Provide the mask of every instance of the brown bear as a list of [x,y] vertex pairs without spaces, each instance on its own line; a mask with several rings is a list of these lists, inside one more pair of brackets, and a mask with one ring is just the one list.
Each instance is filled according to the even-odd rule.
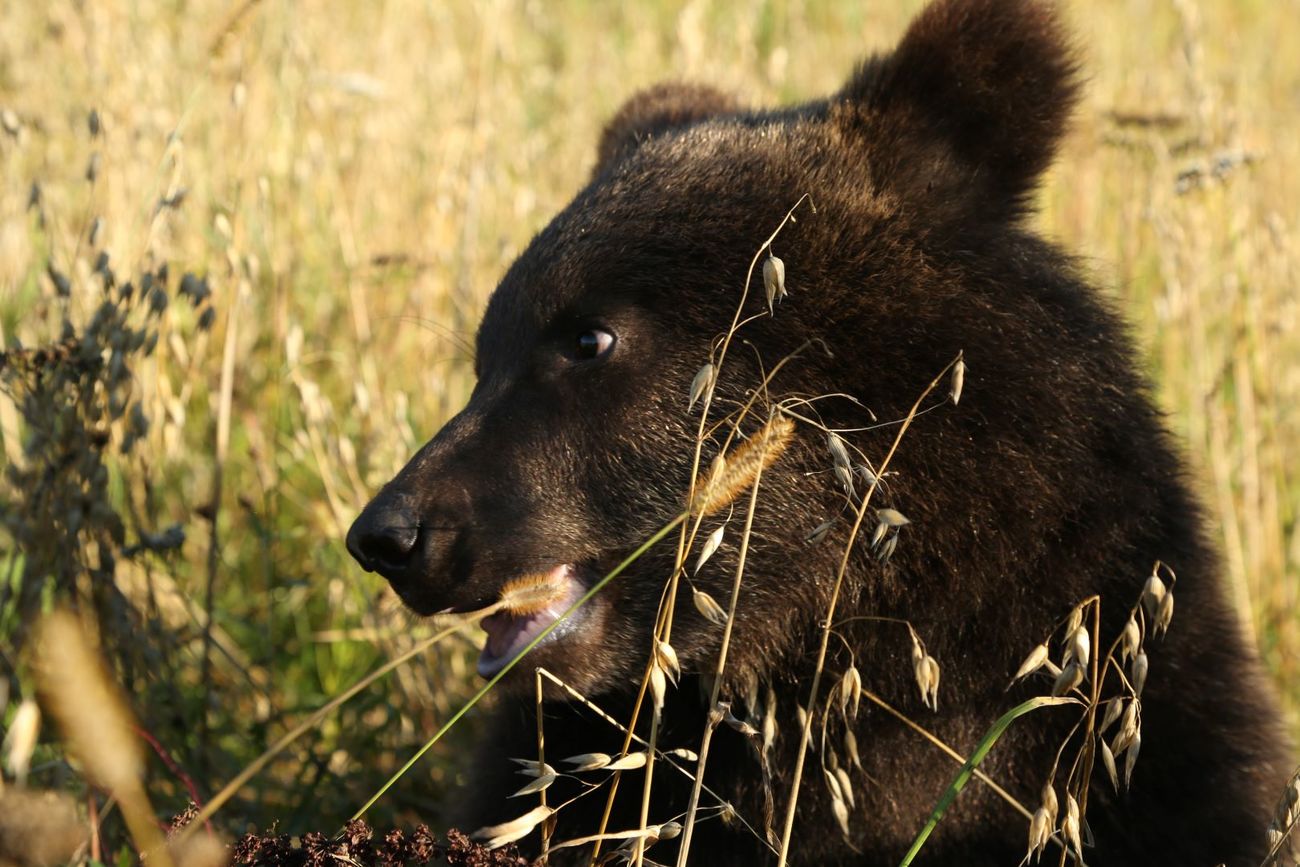
[[[1226,601],[1203,516],[1122,323],[1069,257],[1028,225],[1035,186],[1052,159],[1079,90],[1077,63],[1051,3],[1041,0],[939,0],[921,13],[893,52],[867,59],[835,95],[796,107],[754,111],[705,86],[664,84],[632,98],[604,131],[591,180],[510,267],[488,304],[476,341],[476,386],[467,404],[374,499],[349,531],[348,548],[420,614],[480,609],[531,583],[543,602],[489,616],[479,672],[494,676],[624,557],[683,512],[687,492],[720,452],[742,450],[769,417],[795,421],[789,445],[763,467],[748,534],[749,492],[705,516],[685,557],[673,532],[551,631],[502,681],[461,820],[476,828],[527,813],[537,797],[507,797],[528,782],[508,758],[537,756],[533,669],[543,666],[585,698],[547,687],[545,758],[560,775],[546,794],[555,812],[549,841],[642,828],[643,769],[624,771],[605,822],[612,773],[562,762],[578,754],[619,755],[636,706],[638,735],[649,738],[652,696],[639,702],[660,611],[672,601],[671,647],[683,673],[665,689],[646,821],[660,830],[645,856],[658,864],[675,860],[704,731],[714,727],[689,852],[692,864],[775,864],[797,766],[803,766],[788,854],[792,864],[897,863],[960,766],[908,720],[965,757],[1008,707],[1055,690],[1078,703],[1038,710],[1010,726],[980,767],[1004,791],[977,779],[962,792],[921,850],[922,863],[1016,865],[1036,832],[1054,861],[1064,844],[1094,865],[1251,865],[1263,858],[1272,798],[1284,779],[1287,745],[1269,689]],[[709,704],[725,626],[710,601],[727,610],[743,541],[745,560],[716,707]],[[1039,672],[1010,682],[1029,652],[1046,640],[1050,657]],[[704,540],[726,525],[717,551],[695,571]],[[914,401],[946,370],[896,443]],[[551,860],[589,856],[591,846],[557,850]],[[798,761],[808,716],[811,743]],[[522,842],[538,851],[540,828]]]

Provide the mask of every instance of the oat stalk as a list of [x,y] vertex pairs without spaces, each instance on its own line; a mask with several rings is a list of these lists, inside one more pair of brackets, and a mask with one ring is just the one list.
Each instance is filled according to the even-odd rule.
[[[708,705],[710,715],[717,706],[740,594],[741,583],[743,578],[764,461],[759,461],[750,490],[750,497],[741,538],[727,619],[725,624]],[[695,773],[695,780],[688,803],[682,839],[679,848],[677,863],[678,867],[686,865],[693,832],[701,789],[715,725],[710,724],[705,726]]]
[[[730,324],[718,349],[716,362],[711,359],[710,384],[698,398],[703,403],[695,440],[687,502],[696,503],[701,457],[707,424],[717,381],[733,337],[744,323],[741,319],[759,259],[792,219],[795,211],[806,201],[816,210],[806,192],[798,199],[755,253],[750,262],[741,294]],[[666,588],[654,632],[653,640],[669,642],[680,578],[689,548],[693,542],[703,515],[699,515],[691,526],[683,524],[673,571]],[[629,721],[629,732],[635,728],[655,661],[652,651]],[[616,774],[612,781],[597,834],[605,834],[622,774]],[[649,802],[653,776],[652,765],[646,768],[642,800],[642,831],[647,821],[646,809]],[[651,719],[651,743],[657,740],[658,714]],[[589,864],[594,866],[600,854],[600,840],[596,841]],[[630,745],[630,739],[626,738],[621,751],[625,755]],[[636,864],[640,867],[643,860],[638,846]]]
[[325,717],[386,674],[406,663],[464,626],[490,614],[493,609],[488,608],[438,632],[376,669],[319,708],[286,733],[256,759],[245,767],[212,798],[174,838],[178,844],[188,838],[193,831],[204,823],[244,785],[303,734],[317,726]]
[[386,782],[350,818],[354,821],[360,818],[430,749],[510,671],[531,651],[563,622],[652,547],[674,530],[689,516],[684,511],[657,531],[645,542],[590,588],[552,623],[544,629],[504,666],[473,696]]
[[846,542],[825,616],[808,706],[810,710],[805,716],[790,789],[790,799],[785,816],[777,867],[785,867],[789,854],[789,848],[805,761],[813,723],[813,712],[819,692],[831,635],[833,630],[835,612],[855,543],[868,510],[869,504],[904,436],[917,416],[922,404],[959,360],[959,356],[945,366],[916,399],[899,428],[885,457],[880,464],[878,472],[862,497]]

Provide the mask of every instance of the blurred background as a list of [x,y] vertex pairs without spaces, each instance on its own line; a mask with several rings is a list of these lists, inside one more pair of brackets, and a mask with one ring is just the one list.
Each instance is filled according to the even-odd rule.
[[[756,107],[816,98],[836,89],[860,57],[891,46],[921,3],[818,0],[612,4],[564,0],[483,3],[164,0],[13,2],[5,2],[0,37],[0,438],[0,705],[6,730],[35,691],[26,640],[37,615],[71,599],[112,660],[148,745],[148,788],[163,818],[209,797],[296,722],[429,632],[347,557],[343,533],[365,500],[464,402],[472,382],[469,345],[483,303],[509,260],[587,178],[601,125],[634,90],[662,79],[693,78],[733,90]],[[1300,174],[1300,3],[1295,0],[1105,0],[1067,3],[1089,80],[1072,132],[1041,196],[1040,229],[1082,255],[1096,281],[1130,319],[1170,425],[1182,441],[1223,553],[1229,593],[1282,693],[1294,731],[1300,703],[1300,301]],[[468,639],[451,640],[378,682],[293,744],[215,817],[220,829],[334,830],[457,708],[475,684]],[[476,723],[473,715],[373,808],[376,824],[420,817],[437,825],[440,794],[468,782],[463,757]],[[96,810],[105,800],[85,788],[47,720],[25,776],[32,787],[67,789]]]

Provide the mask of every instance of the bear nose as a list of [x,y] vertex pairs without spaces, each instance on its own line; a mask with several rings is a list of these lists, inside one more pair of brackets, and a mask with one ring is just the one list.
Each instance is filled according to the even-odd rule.
[[376,501],[367,506],[358,517],[348,532],[346,543],[348,550],[365,570],[377,572],[389,578],[403,570],[411,560],[419,535],[419,522],[416,516],[401,505]]

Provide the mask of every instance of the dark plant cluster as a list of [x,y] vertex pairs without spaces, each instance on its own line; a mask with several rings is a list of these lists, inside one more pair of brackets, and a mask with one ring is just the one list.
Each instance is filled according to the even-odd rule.
[[[135,279],[119,280],[106,251],[75,259],[72,277],[48,264],[48,306],[61,320],[59,339],[38,347],[9,346],[0,352],[0,390],[15,406],[24,434],[20,455],[10,451],[0,502],[0,526],[16,553],[6,562],[6,579],[0,585],[0,634],[21,636],[25,625],[54,599],[93,609],[109,643],[116,650],[138,645],[134,609],[115,580],[120,557],[178,548],[185,536],[177,527],[160,530],[141,526],[131,506],[113,492],[123,487],[113,479],[150,430],[150,417],[141,393],[141,367],[157,348],[172,294],[188,297],[199,311],[198,326],[205,330],[213,321],[206,281],[191,274],[173,282],[166,263],[142,267]],[[90,301],[88,312],[82,316],[73,298]],[[137,538],[128,543],[129,528]]]
[[332,867],[341,863],[373,867],[407,867],[411,865],[446,865],[450,867],[527,867],[531,862],[520,856],[514,846],[492,850],[472,841],[464,834],[454,829],[447,832],[445,841],[439,842],[425,824],[408,833],[396,828],[377,838],[375,830],[362,820],[352,820],[341,834],[332,838],[318,832],[307,833],[299,840],[275,833],[245,835],[233,847],[231,864],[236,865],[256,865],[260,867]]

